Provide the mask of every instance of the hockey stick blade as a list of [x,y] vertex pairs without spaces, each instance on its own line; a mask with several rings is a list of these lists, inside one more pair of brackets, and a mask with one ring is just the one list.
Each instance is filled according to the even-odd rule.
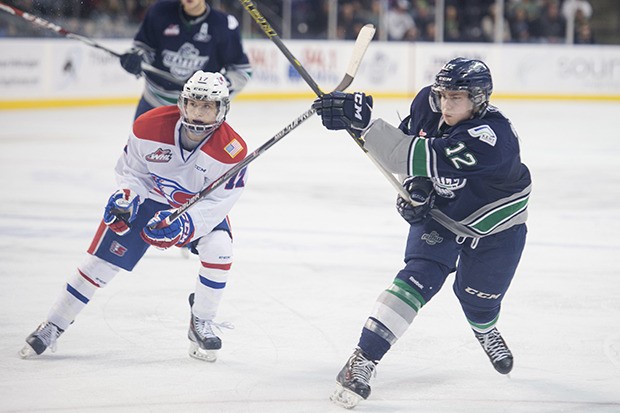
[[[119,59],[122,55],[106,47],[87,37],[71,32],[56,24],[7,4],[0,2],[0,10],[12,15],[20,17],[38,27],[50,30],[61,36],[74,40],[79,41],[89,46],[102,50]],[[183,86],[184,82],[174,77],[169,73],[154,67],[144,61],[141,66],[142,70],[146,72],[150,72],[178,85]]]
[[369,45],[373,38],[376,30],[372,24],[365,24],[360,31],[356,40],[350,62],[344,77],[335,89],[336,90],[342,91],[348,88],[353,81],[361,64],[361,62]]

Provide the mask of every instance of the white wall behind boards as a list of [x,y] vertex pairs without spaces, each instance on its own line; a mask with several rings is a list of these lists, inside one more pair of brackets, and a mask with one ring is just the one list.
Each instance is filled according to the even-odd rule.
[[[433,76],[445,61],[453,57],[460,56],[480,58],[488,63],[493,73],[496,97],[520,98],[583,99],[620,100],[620,46],[518,45],[377,42],[372,43],[367,52],[359,72],[351,88],[386,97],[405,97],[414,95],[419,88],[431,82]],[[99,50],[70,39],[0,39],[0,109],[73,104],[98,104],[127,102],[138,99],[142,88],[142,81],[123,71],[117,59]],[[253,79],[238,99],[260,99],[310,97],[312,92],[274,44],[267,39],[250,39],[245,41],[245,47],[254,68]],[[285,44],[324,90],[330,90],[341,80],[348,63],[353,42],[345,41],[300,41],[288,40]],[[100,40],[103,45],[120,52],[126,49],[131,40]]]

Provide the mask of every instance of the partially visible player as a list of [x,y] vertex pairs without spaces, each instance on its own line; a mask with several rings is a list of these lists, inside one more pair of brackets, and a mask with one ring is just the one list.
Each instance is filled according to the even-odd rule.
[[241,91],[250,79],[252,71],[248,58],[244,51],[240,34],[239,24],[235,17],[212,8],[203,0],[162,0],[150,6],[136,35],[131,49],[121,56],[121,66],[131,74],[142,75],[141,63],[144,61],[156,68],[169,73],[179,81],[179,85],[153,73],[145,70],[145,88],[135,114],[135,118],[153,108],[173,104],[177,101],[183,83],[197,70],[208,72],[221,72],[227,80],[227,84],[231,97]]
[[496,326],[500,312],[500,307],[518,266],[525,243],[527,210],[531,187],[530,172],[521,161],[518,137],[510,121],[489,102],[493,87],[490,69],[482,61],[457,58],[446,63],[436,76],[433,84],[422,89],[412,102],[409,114],[397,128],[380,119],[371,122],[372,98],[362,93],[348,94],[337,92],[327,94],[316,100],[314,105],[327,129],[349,129],[364,141],[364,147],[390,172],[408,177],[403,184],[418,204],[414,207],[399,196],[396,208],[410,225],[405,254],[405,265],[388,288],[379,295],[374,308],[363,328],[357,347],[337,377],[337,391],[331,396],[334,402],[349,408],[371,395],[369,382],[377,364],[408,328],[421,310],[442,287],[449,274],[456,271],[453,289],[476,338],[499,373],[508,374],[513,368],[513,356]]
[[229,92],[222,74],[198,71],[187,81],[176,105],[157,108],[140,117],[134,124],[125,149],[115,168],[119,190],[110,197],[105,209],[104,216],[84,260],[70,277],[48,313],[47,318],[26,340],[26,344],[19,353],[21,357],[26,358],[39,355],[49,348],[54,352],[57,338],[65,331],[93,297],[97,290],[106,286],[121,269],[131,271],[151,245],[161,248],[190,246],[200,260],[194,293],[190,295],[191,315],[188,336],[190,343],[190,356],[208,361],[215,361],[221,340],[212,329],[218,325],[214,320],[228,277],[232,262],[232,236],[227,215],[243,191],[247,176],[245,169],[196,204],[168,226],[158,228],[158,224],[171,214],[171,208],[178,207],[245,158],[247,151],[245,142],[225,121],[229,108]]

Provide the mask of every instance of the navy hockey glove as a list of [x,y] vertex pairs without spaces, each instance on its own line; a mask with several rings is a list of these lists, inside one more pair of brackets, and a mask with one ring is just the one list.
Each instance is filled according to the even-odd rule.
[[130,231],[131,223],[135,220],[140,201],[139,196],[129,189],[122,189],[115,192],[109,199],[104,212],[104,218],[103,220],[106,226],[119,235],[123,235]]
[[408,177],[403,183],[404,189],[409,193],[412,200],[422,204],[417,206],[413,206],[399,195],[397,199],[396,207],[399,213],[409,224],[413,225],[424,221],[433,207],[435,200],[435,194],[431,180],[424,177]]
[[142,70],[141,65],[144,60],[145,53],[144,50],[138,48],[134,48],[125,53],[120,56],[120,63],[123,69],[129,73],[137,76],[141,74]]
[[373,98],[357,91],[353,94],[335,91],[317,98],[313,103],[313,107],[321,118],[323,125],[328,129],[333,130],[350,129],[357,137],[361,136],[361,132],[367,127],[370,122],[373,104]]
[[[160,248],[165,249],[175,245],[179,247],[183,247],[190,242],[194,234],[194,225],[190,216],[186,213],[181,214],[177,219],[165,226],[168,222],[164,222],[168,216],[170,216],[174,210],[158,211],[153,218],[148,223],[141,233],[142,239],[149,244]],[[163,225],[159,229],[158,225]]]

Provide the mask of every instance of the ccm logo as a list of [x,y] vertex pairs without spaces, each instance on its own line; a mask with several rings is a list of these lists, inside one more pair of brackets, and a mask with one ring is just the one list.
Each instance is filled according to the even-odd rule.
[[361,93],[355,93],[354,96],[354,104],[355,114],[354,114],[357,119],[362,120],[362,118],[361,111],[362,113],[363,94]]
[[468,287],[464,290],[469,294],[474,295],[480,298],[487,299],[499,299],[501,295],[502,294],[492,294],[481,292],[477,290],[470,287]]

